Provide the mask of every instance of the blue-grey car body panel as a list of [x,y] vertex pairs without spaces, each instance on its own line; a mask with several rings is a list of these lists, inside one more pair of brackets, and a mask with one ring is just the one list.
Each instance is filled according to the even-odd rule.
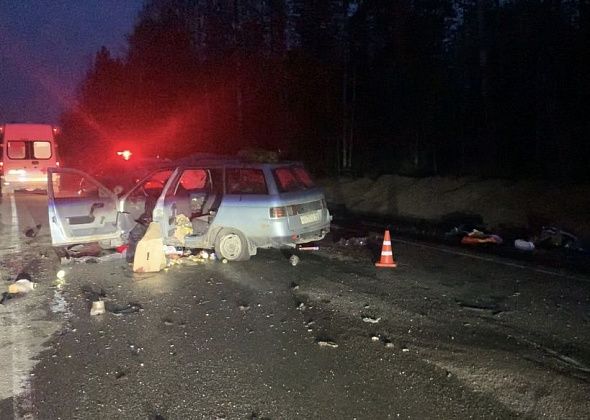
[[[206,222],[207,231],[186,237],[184,245],[188,247],[213,248],[218,234],[223,230],[237,230],[246,238],[250,255],[256,254],[256,248],[285,247],[292,247],[299,244],[323,239],[330,229],[331,215],[327,208],[323,191],[319,188],[313,186],[299,191],[281,193],[273,173],[274,169],[296,166],[299,170],[303,166],[297,162],[279,163],[259,163],[216,160],[204,162],[193,162],[189,165],[175,167],[166,182],[152,212],[152,219],[160,223],[165,242],[172,245],[180,245],[174,235],[179,209],[189,209],[188,197],[175,196],[183,172],[188,169],[200,169],[207,171],[208,181],[206,194],[221,195],[215,208],[210,212],[197,218]],[[144,182],[148,182],[152,175],[148,175],[120,199],[116,211],[120,214],[110,216],[109,221],[115,217],[118,222],[118,229],[111,234],[114,243],[119,243],[132,226],[142,204],[140,191]],[[267,194],[227,194],[227,170],[252,169],[263,171]],[[59,215],[68,213],[69,217],[75,216],[72,211],[61,208],[60,199],[56,200],[54,194],[49,193],[50,224],[53,216],[57,228],[51,230],[53,245],[60,245],[95,241],[91,234],[80,237],[69,234],[67,229],[57,229],[60,224],[64,225],[68,222]],[[277,217],[271,217],[271,208],[282,208],[288,212]],[[222,181],[218,179],[216,184],[211,182],[214,170],[222,176]],[[79,205],[80,217],[86,214],[85,204]],[[108,239],[108,235],[101,235],[100,240]],[[67,169],[54,169],[53,174]]]

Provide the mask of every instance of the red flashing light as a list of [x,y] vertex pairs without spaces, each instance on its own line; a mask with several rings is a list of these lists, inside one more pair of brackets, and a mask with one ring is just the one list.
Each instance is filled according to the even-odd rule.
[[117,152],[117,155],[122,156],[124,160],[129,160],[132,154],[133,153],[128,150],[125,150]]

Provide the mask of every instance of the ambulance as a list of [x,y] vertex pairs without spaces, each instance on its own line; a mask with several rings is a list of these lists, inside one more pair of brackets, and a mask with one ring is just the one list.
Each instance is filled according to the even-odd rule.
[[19,190],[47,190],[47,169],[51,167],[59,167],[59,162],[57,156],[57,147],[55,141],[55,136],[57,128],[47,124],[11,123],[0,126],[1,153],[0,170],[1,191],[10,193]]

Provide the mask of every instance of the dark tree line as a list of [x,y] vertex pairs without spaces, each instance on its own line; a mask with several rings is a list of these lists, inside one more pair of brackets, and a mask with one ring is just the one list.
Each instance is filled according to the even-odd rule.
[[285,157],[302,159],[316,169],[367,173],[444,174],[512,177],[539,176],[549,178],[589,180],[590,122],[590,0],[452,0],[147,0],[138,18],[125,57],[115,58],[104,48],[100,50],[79,90],[79,106],[63,115],[63,152],[89,157],[124,144],[134,144],[146,154],[176,157],[195,152],[235,152],[248,146],[280,151]]

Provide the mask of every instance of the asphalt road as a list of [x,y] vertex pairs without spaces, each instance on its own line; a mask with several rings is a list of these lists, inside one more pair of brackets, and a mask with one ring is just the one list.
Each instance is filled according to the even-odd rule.
[[[123,261],[73,264],[63,267],[67,273],[63,292],[52,287],[59,260],[48,253],[48,235],[42,230],[32,240],[3,224],[12,242],[3,246],[2,263],[15,275],[14,261],[27,254],[41,286],[31,295],[10,301],[1,308],[4,322],[13,330],[17,317],[24,326],[46,321],[53,326],[43,331],[34,326],[37,347],[0,344],[3,353],[27,350],[38,362],[27,376],[18,399],[5,396],[0,405],[0,418],[68,419],[73,418],[171,419],[318,418],[583,418],[590,418],[590,339],[588,332],[590,318],[589,279],[494,257],[483,257],[454,249],[393,239],[397,269],[376,269],[372,262],[380,248],[379,239],[371,240],[368,246],[342,246],[326,239],[318,252],[300,254],[301,262],[294,268],[278,250],[262,251],[249,262],[224,264],[216,262],[182,264],[156,274],[135,275]],[[89,315],[90,301],[102,294],[109,310],[142,306],[140,311],[123,314]],[[15,203],[18,214],[26,208],[33,219],[42,217],[40,198],[20,196]],[[53,333],[42,351],[39,344]],[[37,310],[32,316],[25,311],[33,306]],[[14,377],[10,389],[18,391]]]
[[59,298],[50,287],[50,279],[55,273],[57,262],[54,254],[49,246],[50,240],[47,224],[46,196],[33,194],[19,194],[15,196],[4,195],[0,200],[0,276],[2,280],[1,292],[5,292],[10,283],[21,274],[40,285],[36,290],[25,297],[11,300],[0,306],[0,387],[0,419],[12,419],[22,408],[30,407],[29,401],[32,370],[37,361],[37,357],[53,334],[59,331],[63,323],[61,316],[54,316],[50,308],[58,308],[61,303]]

